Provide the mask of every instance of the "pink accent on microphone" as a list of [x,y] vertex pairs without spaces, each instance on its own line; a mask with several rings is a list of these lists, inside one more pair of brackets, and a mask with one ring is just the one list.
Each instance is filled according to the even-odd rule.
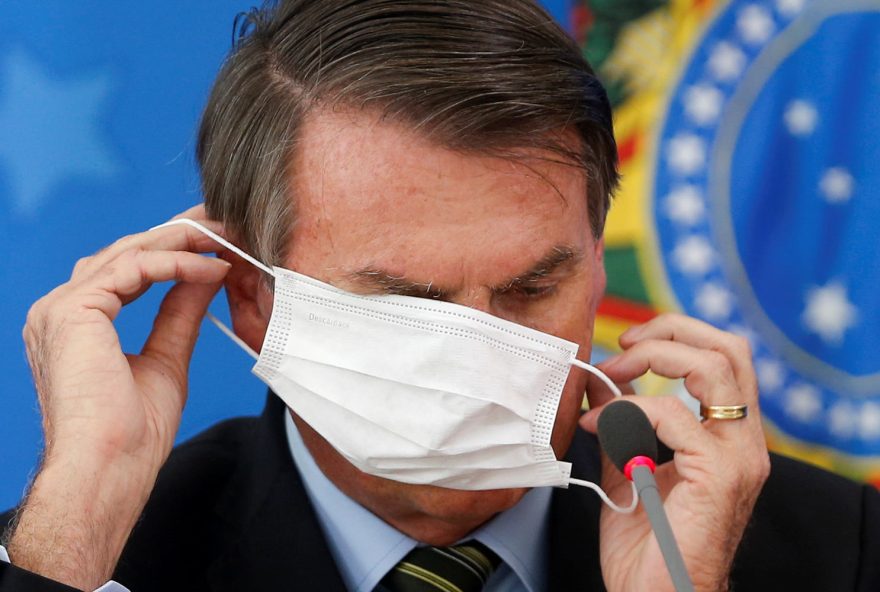
[[626,478],[632,481],[632,470],[638,466],[646,466],[653,475],[655,471],[656,466],[654,461],[650,458],[645,456],[636,456],[626,463],[623,471]]

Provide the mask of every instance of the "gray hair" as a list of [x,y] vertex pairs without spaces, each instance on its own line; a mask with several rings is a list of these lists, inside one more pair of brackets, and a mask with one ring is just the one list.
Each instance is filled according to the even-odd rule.
[[[312,108],[321,105],[377,110],[384,118],[407,125],[449,149],[515,159],[522,148],[540,148],[554,155],[553,160],[582,168],[586,175],[591,231],[600,237],[611,196],[618,183],[616,148],[607,94],[577,46],[534,0],[291,0],[266,4],[236,19],[236,41],[214,85],[200,125],[197,152],[208,216],[221,221],[242,245],[270,266],[284,261],[295,214],[295,200],[290,187],[292,155],[302,123]],[[573,151],[564,133],[574,131],[580,147]]]

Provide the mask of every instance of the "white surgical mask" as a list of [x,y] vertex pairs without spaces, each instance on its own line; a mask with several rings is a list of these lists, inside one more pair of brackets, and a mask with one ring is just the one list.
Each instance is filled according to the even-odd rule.
[[611,507],[621,512],[634,509],[616,507],[595,484],[571,478],[571,464],[557,460],[550,442],[560,398],[572,364],[600,376],[618,396],[620,392],[603,373],[576,358],[579,345],[460,305],[397,295],[368,296],[353,294],[301,274],[278,267],[268,268],[194,221],[181,219],[168,224],[187,224],[201,230],[274,277],[274,304],[262,350],[258,356],[223,325],[222,330],[258,360],[253,371],[297,414],[358,469],[369,474],[406,483],[435,485],[455,489],[478,490],[579,484],[595,489]]

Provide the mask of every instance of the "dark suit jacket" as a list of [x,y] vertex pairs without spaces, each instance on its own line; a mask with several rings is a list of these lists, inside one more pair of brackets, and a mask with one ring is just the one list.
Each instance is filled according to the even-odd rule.
[[[220,424],[176,448],[163,469],[141,519],[131,535],[113,578],[135,592],[184,590],[241,591],[278,589],[341,592],[345,589],[290,454],[282,419],[283,403],[271,394],[261,417],[234,419]],[[762,493],[734,564],[733,587],[737,592],[759,590],[880,591],[880,495],[872,489],[779,456],[774,456],[771,476]],[[554,491],[551,508],[549,589],[553,591],[604,591],[598,559],[598,519],[601,503],[594,493],[577,487]],[[568,456],[579,476],[598,481],[599,461],[596,439],[579,430]],[[0,591],[59,591],[69,589],[11,566],[0,565]],[[0,524],[7,524],[10,514],[0,517]]]

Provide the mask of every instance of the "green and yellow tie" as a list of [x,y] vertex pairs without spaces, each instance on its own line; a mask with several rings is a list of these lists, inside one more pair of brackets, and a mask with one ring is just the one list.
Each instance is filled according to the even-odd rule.
[[403,558],[381,581],[375,589],[376,592],[480,592],[501,561],[495,553],[478,541],[469,541],[460,545],[448,547],[424,547],[416,548]]

